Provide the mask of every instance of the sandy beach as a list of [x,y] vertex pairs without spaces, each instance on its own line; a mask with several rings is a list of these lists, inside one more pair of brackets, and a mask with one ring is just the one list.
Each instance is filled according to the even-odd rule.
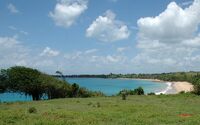
[[159,82],[166,82],[158,79],[146,79],[134,78],[119,78],[117,79],[130,80],[142,80],[146,81]]
[[191,83],[187,82],[172,82],[172,86],[177,92],[178,93],[182,91],[189,92],[193,90],[193,85]]

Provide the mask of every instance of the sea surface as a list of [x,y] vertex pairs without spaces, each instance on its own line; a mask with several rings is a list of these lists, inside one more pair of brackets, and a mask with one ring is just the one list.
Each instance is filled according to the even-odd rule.
[[[112,79],[94,78],[66,78],[66,80],[70,83],[75,83],[79,84],[80,87],[84,87],[90,90],[96,91],[100,91],[109,96],[117,94],[120,91],[124,89],[134,89],[141,86],[144,89],[145,93],[153,92],[157,93],[160,92],[165,91],[168,86],[168,84],[150,81],[144,80],[123,79]],[[3,102],[24,101],[29,101],[33,99],[29,96],[26,96],[22,94],[16,93],[2,93],[4,94],[0,94],[0,101]]]

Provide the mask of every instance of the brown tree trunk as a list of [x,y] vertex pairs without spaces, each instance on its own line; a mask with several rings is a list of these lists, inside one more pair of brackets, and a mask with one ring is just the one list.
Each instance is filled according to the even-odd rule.
[[33,101],[37,101],[40,100],[39,94],[32,94],[32,97]]

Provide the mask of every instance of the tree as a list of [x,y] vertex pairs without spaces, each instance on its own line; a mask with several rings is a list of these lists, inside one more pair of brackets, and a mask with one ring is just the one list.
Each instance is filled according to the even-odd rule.
[[144,91],[142,87],[137,87],[139,88],[134,89],[134,93],[137,95],[144,95]]
[[9,84],[8,89],[14,92],[26,93],[24,94],[32,96],[32,99],[35,100],[40,100],[44,92],[45,92],[44,87],[44,86],[39,79],[39,77],[41,74],[38,70],[24,67],[19,66],[13,67],[12,67],[9,69],[8,70]]
[[62,72],[60,71],[56,71],[56,74],[60,75],[60,76],[63,80],[64,82],[65,80],[65,78]]
[[49,75],[45,74],[41,74],[40,77],[40,81],[41,79],[42,83],[45,87],[44,86],[45,90],[46,95],[47,93],[48,99],[62,98],[69,97],[71,91],[70,84],[65,81],[60,80],[53,77]]
[[7,70],[3,69],[1,70],[0,71],[0,93],[5,92],[7,89],[7,85],[8,79]]
[[92,95],[90,91],[85,88],[80,88],[78,92],[78,96],[81,97],[86,98],[87,97],[91,97]]
[[71,86],[72,97],[77,97],[79,89],[79,85],[75,83],[74,82]]
[[200,75],[198,74],[193,78],[192,82],[194,86],[194,91],[193,89],[194,94],[199,95],[200,95]]
[[12,92],[23,93],[23,94],[32,96],[33,101],[34,100],[40,100],[43,95],[44,97],[44,95],[48,97],[48,99],[60,98],[71,97],[88,97],[94,95],[103,95],[103,94],[86,90],[87,89],[80,89],[78,84],[75,83],[71,85],[67,82],[63,80],[58,79],[52,76],[42,73],[38,70],[20,66],[16,66],[10,68],[6,70],[1,70],[0,73],[0,92],[8,91]]
[[120,94],[122,94],[122,100],[126,100],[126,98],[128,94],[127,95],[126,91],[124,91]]

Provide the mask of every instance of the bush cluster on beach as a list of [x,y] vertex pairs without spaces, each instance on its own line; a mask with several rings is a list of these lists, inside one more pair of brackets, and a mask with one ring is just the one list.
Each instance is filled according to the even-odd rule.
[[67,82],[63,80],[58,79],[54,77],[41,72],[35,69],[28,68],[19,66],[15,66],[8,69],[4,69],[0,71],[0,92],[12,92],[23,93],[26,95],[31,95],[33,100],[39,100],[44,96],[45,96],[49,99],[61,98],[72,97],[84,97],[99,96],[103,96],[103,94],[99,92],[96,92],[90,91],[85,88],[83,88],[79,87],[79,85],[75,83],[71,85]]
[[120,91],[117,95],[125,95],[123,94],[128,95],[144,95],[144,91],[142,87],[139,87],[133,90],[124,90]]

